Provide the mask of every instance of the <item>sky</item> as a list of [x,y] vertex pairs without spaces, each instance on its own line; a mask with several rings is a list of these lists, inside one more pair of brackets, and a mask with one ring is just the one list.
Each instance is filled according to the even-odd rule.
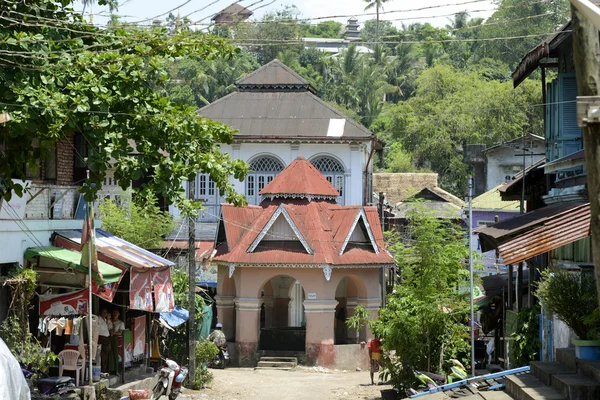
[[[488,18],[493,12],[492,0],[421,0],[417,1],[389,0],[384,3],[384,8],[379,20],[390,20],[399,27],[401,23],[428,22],[435,26],[442,27],[446,25],[453,14],[462,11],[468,11],[472,17]],[[155,16],[163,20],[171,9],[182,6],[173,12],[182,16],[188,16],[192,21],[207,25],[214,14],[232,4],[236,0],[120,0],[121,5],[117,13],[124,20],[131,22],[147,20],[141,23],[149,23]],[[322,20],[332,19],[345,23],[350,16],[356,16],[360,23],[369,19],[374,19],[375,15],[364,15],[372,11],[363,11],[367,3],[361,0],[245,0],[238,3],[255,11],[252,19],[259,19],[266,13],[281,9],[288,5],[295,5],[300,11],[303,18],[310,18],[312,23],[317,23]],[[96,6],[92,7],[95,23],[104,25],[107,21],[107,8]],[[75,6],[76,10],[81,10],[83,5],[79,1]]]

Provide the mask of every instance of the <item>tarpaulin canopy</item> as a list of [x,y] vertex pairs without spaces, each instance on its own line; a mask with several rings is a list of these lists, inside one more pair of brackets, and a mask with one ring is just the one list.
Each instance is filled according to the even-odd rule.
[[[68,273],[67,269],[70,268],[79,273],[88,275],[88,267],[81,264],[81,253],[66,249],[52,246],[42,246],[38,247],[31,247],[26,250],[24,258],[29,261],[37,257],[50,260],[50,262],[42,262],[35,268],[39,270],[52,269],[61,269],[64,271],[53,271],[57,273]],[[104,262],[98,260],[98,268],[103,277],[102,282],[107,283],[117,282],[121,279],[122,270]]]
[[173,312],[161,312],[160,317],[168,323],[172,327],[176,327],[186,322],[189,318],[189,311],[179,306],[175,306]]

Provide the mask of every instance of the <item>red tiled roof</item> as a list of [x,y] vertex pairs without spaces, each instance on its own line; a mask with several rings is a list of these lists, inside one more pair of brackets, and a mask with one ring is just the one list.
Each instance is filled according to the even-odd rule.
[[339,196],[339,193],[314,166],[303,157],[299,156],[268,184],[260,191],[260,195],[264,197],[277,197],[296,198],[307,197],[334,198]]
[[[230,212],[231,206],[225,206],[223,211],[225,228],[228,233],[232,227],[239,232],[242,225],[240,240],[235,242],[228,236],[229,246],[219,245],[215,261],[219,262],[251,264],[291,264],[370,265],[393,264],[393,259],[385,249],[376,207],[343,207],[330,200],[284,199],[263,202],[260,207],[252,206],[236,210],[252,209],[252,223],[248,223],[250,212],[241,211],[236,215],[246,220],[233,219]],[[307,252],[301,242],[284,238],[280,240],[262,240],[252,253],[248,251],[260,233],[280,207],[285,209],[313,254]],[[363,210],[376,242],[379,252],[377,254],[370,243],[349,243],[344,252],[340,257],[340,250],[358,214]],[[260,215],[253,214],[260,209]]]

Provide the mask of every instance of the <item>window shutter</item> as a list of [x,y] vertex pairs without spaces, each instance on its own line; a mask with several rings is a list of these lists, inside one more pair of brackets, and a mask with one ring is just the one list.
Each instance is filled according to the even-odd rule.
[[577,124],[576,100],[577,94],[577,84],[575,74],[559,74],[560,96],[559,112],[560,114],[560,135],[561,139],[573,139],[582,137],[582,133]]

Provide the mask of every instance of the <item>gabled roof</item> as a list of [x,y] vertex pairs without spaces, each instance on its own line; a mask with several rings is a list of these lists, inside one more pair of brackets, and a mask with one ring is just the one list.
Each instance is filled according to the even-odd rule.
[[233,3],[213,16],[211,19],[212,21],[216,20],[220,17],[239,16],[240,19],[244,19],[252,15],[254,13],[247,8],[237,3]]
[[484,149],[483,154],[489,152],[506,145],[512,145],[519,146],[525,138],[527,145],[527,141],[534,141],[542,143],[546,142],[544,137],[528,133],[527,135],[506,141]]
[[248,74],[236,82],[237,87],[241,90],[245,90],[261,88],[269,88],[299,86],[308,89],[309,83],[305,80],[297,73],[277,59],[274,59],[256,70]]
[[197,111],[203,116],[225,124],[239,131],[234,137],[235,142],[246,141],[255,142],[300,140],[304,142],[366,142],[374,138],[372,133],[365,127],[343,114],[314,94],[309,84],[295,72],[276,59],[243,78],[238,83],[239,91],[231,93]]
[[254,252],[265,236],[269,231],[277,219],[283,217],[289,225],[296,237],[302,244],[307,253],[312,254],[314,253],[300,232],[297,225],[294,220],[288,212],[282,203],[275,211],[272,215],[267,223],[261,230],[258,235],[254,240],[248,250],[250,252]]
[[258,193],[262,196],[272,198],[280,197],[287,198],[309,198],[334,199],[339,196],[339,193],[314,166],[303,157],[299,156]]
[[356,214],[350,228],[347,233],[339,253],[340,257],[343,254],[353,234],[356,229],[361,229],[360,225],[361,221],[364,224],[366,232],[366,236],[368,236],[371,245],[375,253],[379,253],[379,250],[369,223],[363,208],[360,208]]
[[[340,266],[369,267],[393,264],[393,260],[385,248],[377,211],[375,207],[348,207],[348,213],[342,211],[346,208],[330,201],[322,200],[309,201],[304,199],[293,199],[262,202],[262,213],[257,216],[250,227],[243,229],[243,233],[238,242],[229,246],[220,243],[217,248],[218,252],[214,262],[241,264],[245,266],[258,265],[301,265],[321,267],[325,265]],[[279,209],[285,210],[298,231],[299,237],[303,238],[311,252],[307,252],[304,242],[283,237],[279,240],[260,241],[259,237]],[[361,210],[371,233],[366,235],[372,238],[379,252],[374,251],[372,243],[347,243],[344,252],[340,254],[345,239],[351,234],[354,218]],[[238,222],[223,220],[225,226],[232,224],[240,226]],[[333,228],[334,220],[338,220],[336,233]],[[258,238],[258,243],[253,251],[249,251]],[[350,224],[345,223],[349,220]]]

